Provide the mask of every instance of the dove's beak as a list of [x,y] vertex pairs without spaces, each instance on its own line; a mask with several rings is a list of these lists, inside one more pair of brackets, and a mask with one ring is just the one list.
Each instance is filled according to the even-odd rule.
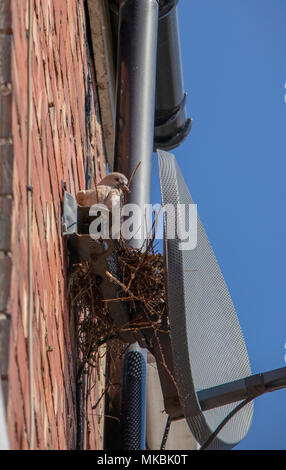
[[123,183],[120,185],[120,189],[122,189],[123,193],[128,194],[130,194],[131,191],[130,190],[126,184]]

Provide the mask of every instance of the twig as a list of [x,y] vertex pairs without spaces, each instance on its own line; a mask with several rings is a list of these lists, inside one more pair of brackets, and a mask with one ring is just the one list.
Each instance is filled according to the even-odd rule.
[[131,175],[129,179],[127,187],[128,187],[129,190],[131,185],[131,184],[136,172],[137,172],[138,169],[141,164],[141,160],[136,166]]

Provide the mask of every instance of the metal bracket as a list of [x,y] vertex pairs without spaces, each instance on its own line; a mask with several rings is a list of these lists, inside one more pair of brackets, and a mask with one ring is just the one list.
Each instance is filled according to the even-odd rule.
[[77,233],[77,220],[78,214],[77,209],[78,207],[76,202],[72,195],[71,195],[64,190],[63,189],[64,194],[63,199],[63,205],[62,228],[62,232],[63,236],[71,235],[72,234]]
[[281,368],[258,374],[234,381],[199,391],[197,393],[201,408],[204,411],[231,403],[243,400],[247,398],[260,396],[264,393],[274,391],[286,387],[286,367]]

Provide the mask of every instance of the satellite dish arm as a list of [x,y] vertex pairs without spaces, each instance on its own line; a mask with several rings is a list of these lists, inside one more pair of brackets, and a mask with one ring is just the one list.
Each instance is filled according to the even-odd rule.
[[286,367],[281,368],[258,374],[234,381],[199,391],[197,393],[198,398],[202,411],[204,411],[250,398],[254,398],[268,392],[275,391],[286,387]]

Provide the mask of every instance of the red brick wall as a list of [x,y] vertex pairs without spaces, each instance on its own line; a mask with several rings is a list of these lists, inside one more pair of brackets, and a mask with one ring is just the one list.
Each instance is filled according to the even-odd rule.
[[[61,234],[61,219],[62,179],[66,182],[68,192],[74,195],[77,190],[86,187],[85,172],[88,164],[90,174],[96,173],[97,181],[105,172],[104,157],[92,64],[87,43],[86,22],[83,0],[33,0],[32,96],[32,124],[31,143],[33,216],[31,229],[33,273],[33,354],[35,422],[35,449],[74,449],[76,445],[76,410],[73,323],[69,312],[67,298],[67,256],[65,242]],[[27,54],[28,0],[12,0],[11,5],[11,67],[12,75],[11,134],[13,138],[13,164],[11,173],[12,183],[9,212],[12,224],[8,251],[4,259],[11,265],[10,299],[4,315],[11,320],[8,380],[8,395],[7,418],[11,449],[28,449],[30,441],[30,404],[28,348],[28,292],[27,220]],[[94,449],[102,446],[98,434],[98,417],[91,415],[89,441],[85,446]],[[91,406],[96,400],[96,389],[93,389]]]
[[4,395],[7,401],[8,358],[9,344],[9,333],[11,318],[7,308],[10,290],[11,260],[10,242],[11,236],[11,217],[12,191],[12,177],[13,153],[11,123],[11,104],[12,100],[11,87],[11,19],[10,8],[7,0],[0,3],[0,111],[0,367],[1,379]]

